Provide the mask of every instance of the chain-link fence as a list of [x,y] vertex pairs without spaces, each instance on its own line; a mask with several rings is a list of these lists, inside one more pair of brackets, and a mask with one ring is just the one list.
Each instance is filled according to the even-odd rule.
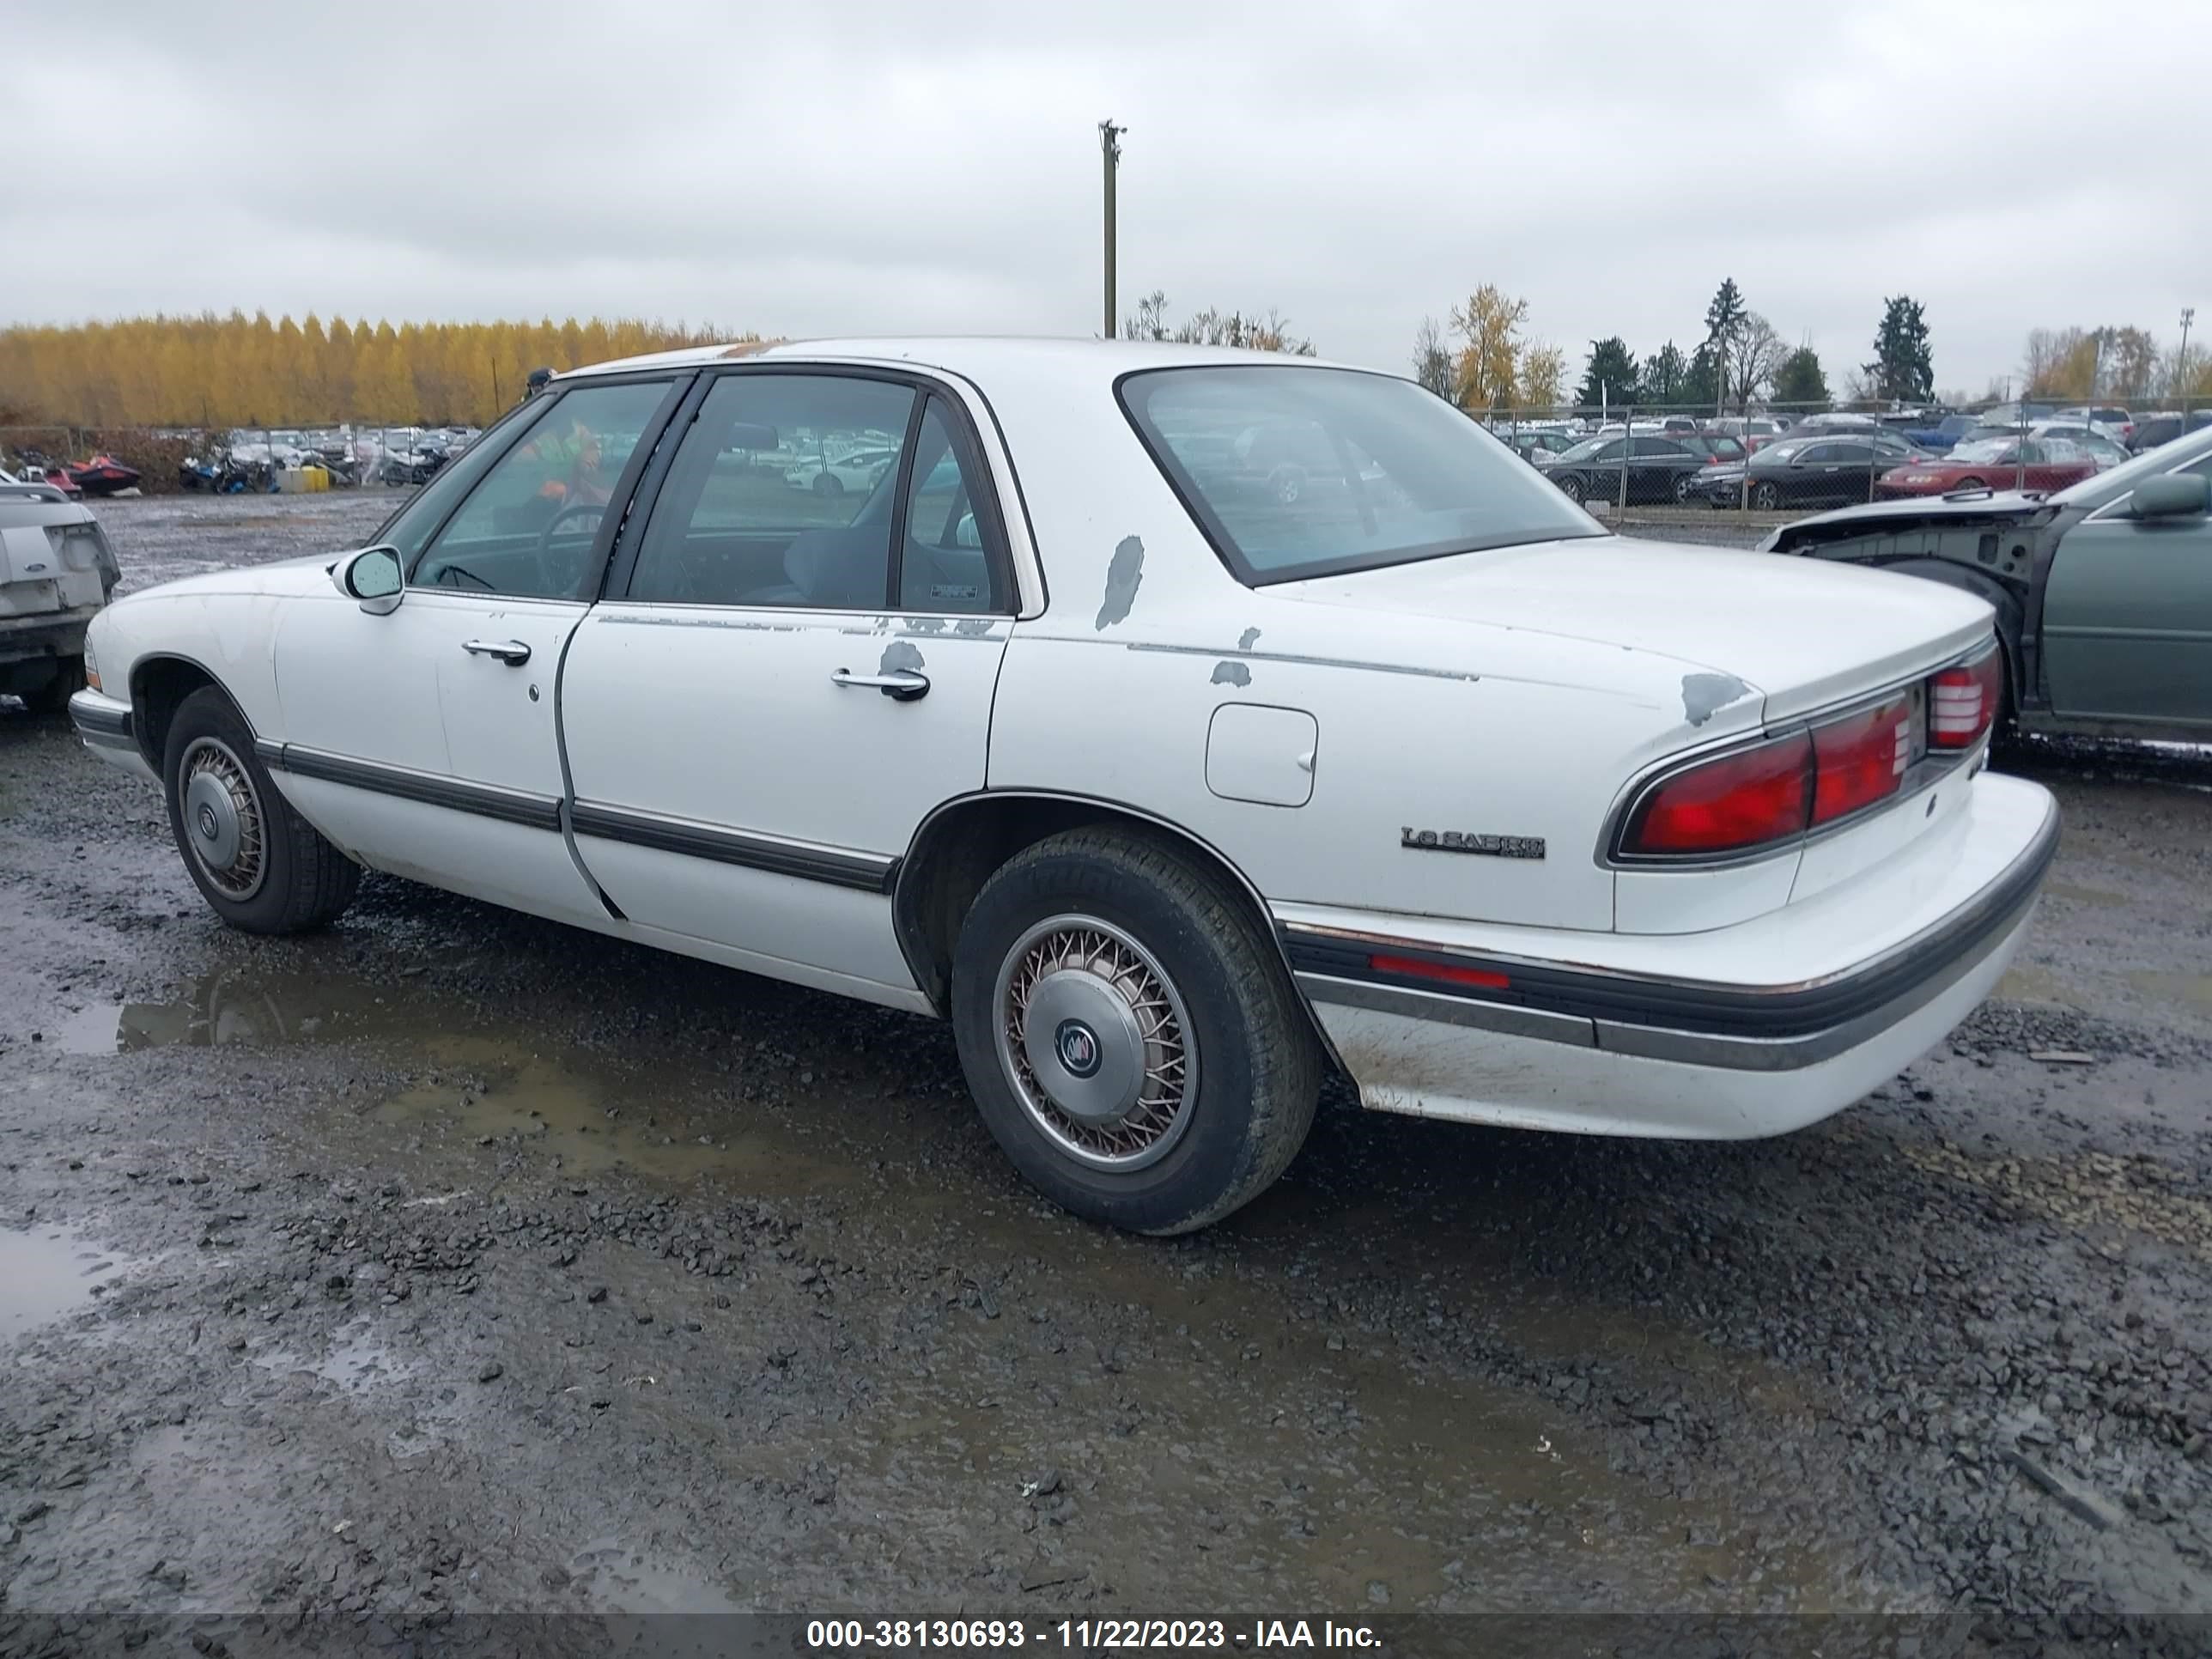
[[2057,491],[2212,422],[2212,399],[2197,398],[2153,409],[2034,398],[1972,409],[1932,405],[1880,409],[1839,409],[1831,404],[1754,404],[1748,410],[1635,403],[1500,408],[1478,419],[1573,499],[1612,519],[1718,511],[1783,516],[1869,501],[1988,490]]
[[362,488],[406,489],[423,483],[475,441],[477,428],[349,420],[312,428],[258,426],[209,429],[56,423],[0,426],[0,469],[15,477],[75,485],[90,495],[198,491],[228,494]]

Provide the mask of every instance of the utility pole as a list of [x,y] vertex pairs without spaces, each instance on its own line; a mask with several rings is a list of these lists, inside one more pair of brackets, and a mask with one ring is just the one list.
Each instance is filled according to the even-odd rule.
[[2180,313],[2180,342],[2177,355],[2175,375],[2179,398],[2185,421],[2188,398],[2187,356],[2188,337],[2195,313],[2194,307],[2185,307]]
[[1128,129],[1115,125],[1110,118],[1098,122],[1103,162],[1103,337],[1110,340],[1117,337],[1116,268],[1116,176],[1121,151],[1119,138]]

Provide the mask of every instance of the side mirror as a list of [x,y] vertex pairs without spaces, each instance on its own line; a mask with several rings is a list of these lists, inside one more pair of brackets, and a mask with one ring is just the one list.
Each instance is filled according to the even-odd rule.
[[2147,479],[2135,489],[2131,507],[2132,516],[2138,520],[2173,520],[2204,516],[2212,507],[2212,481],[2197,473],[2177,472]]
[[404,592],[404,573],[398,550],[389,546],[374,546],[349,554],[331,568],[331,575],[338,591],[358,602],[362,611],[371,615],[387,615],[398,607]]

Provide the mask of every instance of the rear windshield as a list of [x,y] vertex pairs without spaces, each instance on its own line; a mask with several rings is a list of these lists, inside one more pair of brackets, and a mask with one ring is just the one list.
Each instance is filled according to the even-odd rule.
[[1607,533],[1470,418],[1412,382],[1364,371],[1298,366],[1242,365],[1147,370],[1123,377],[1118,392],[1142,440],[1227,566],[1245,584],[1260,585],[1530,542]]

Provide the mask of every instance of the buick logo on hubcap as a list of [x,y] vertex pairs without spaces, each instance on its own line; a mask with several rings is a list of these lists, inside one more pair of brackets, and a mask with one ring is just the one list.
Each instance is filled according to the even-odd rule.
[[1088,1078],[1096,1073],[1101,1063],[1100,1046],[1095,1033],[1079,1020],[1063,1020],[1056,1029],[1055,1038],[1056,1051],[1062,1065],[1070,1074],[1078,1078]]
[[198,811],[198,827],[204,836],[212,842],[217,837],[219,828],[216,817],[210,806],[203,805]]

